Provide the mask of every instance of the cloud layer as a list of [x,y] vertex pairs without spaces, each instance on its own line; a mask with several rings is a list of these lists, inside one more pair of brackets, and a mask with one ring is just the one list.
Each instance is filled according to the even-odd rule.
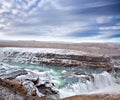
[[115,42],[113,41],[119,42],[120,38],[120,0],[68,0],[18,0],[1,0],[0,7],[0,39],[23,39],[30,40],[28,39],[39,40],[48,40],[53,41],[53,39],[61,41],[66,39],[80,42],[81,41],[93,41],[97,40],[102,41],[106,41]]

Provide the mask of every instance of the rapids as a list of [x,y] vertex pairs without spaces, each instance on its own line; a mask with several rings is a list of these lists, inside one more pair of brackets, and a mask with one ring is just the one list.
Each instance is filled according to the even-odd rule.
[[[22,69],[28,70],[34,72],[38,74],[41,79],[47,81],[47,80],[53,82],[57,88],[60,93],[60,98],[68,97],[70,96],[84,94],[104,93],[120,93],[120,73],[118,69],[117,73],[114,71],[110,73],[107,72],[102,70],[102,69],[85,68],[84,66],[81,68],[69,67],[57,66],[59,67],[53,66],[43,66],[28,64],[23,63],[23,64],[16,62],[8,62],[0,61],[0,65],[1,63],[2,67],[0,67],[0,75],[6,74]],[[0,52],[0,59],[4,56],[2,51],[3,51],[1,47]],[[53,54],[53,50],[50,51],[50,53],[52,52]],[[63,53],[63,51],[60,51],[60,53]],[[55,51],[54,51],[55,53],[57,52]],[[119,76],[116,76],[117,74]],[[42,52],[45,50],[41,51]],[[47,52],[46,50],[45,52]],[[71,53],[73,53],[72,51]]]
[[98,93],[111,92],[120,93],[120,79],[118,76],[117,78],[112,75],[112,74],[105,71],[103,71],[99,69],[95,70],[97,69],[81,68],[73,68],[58,66],[60,67],[50,66],[40,66],[27,64],[13,63],[6,63],[5,66],[0,68],[0,74],[3,74],[13,72],[16,70],[23,69],[29,70],[34,72],[38,74],[40,78],[47,81],[47,80],[52,82],[55,83],[55,84],[57,88],[60,93],[60,97],[62,98],[71,96],[75,95],[84,94],[89,94]]

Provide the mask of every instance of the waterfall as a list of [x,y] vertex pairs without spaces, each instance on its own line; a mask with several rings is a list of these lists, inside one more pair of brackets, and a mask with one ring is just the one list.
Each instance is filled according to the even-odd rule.
[[[115,77],[113,77],[110,73],[106,72],[103,72],[99,74],[93,74],[94,80],[92,81],[88,81],[88,80],[85,82],[78,81],[77,83],[69,84],[60,90],[61,93],[61,97],[66,97],[66,95],[70,96],[71,95],[75,95],[84,94],[91,93],[98,90],[104,89],[104,88],[113,86],[117,84],[116,81]],[[68,90],[69,92],[70,93],[67,92]],[[120,79],[119,80],[120,82]]]
[[[49,60],[46,56],[46,58],[39,57],[37,58],[35,54],[35,53],[39,53],[39,50],[37,51],[34,50],[34,52],[30,50],[22,51],[24,49],[5,49],[0,48],[0,61],[6,62],[16,62],[16,64],[18,66],[12,66],[8,65],[2,63],[1,66],[0,71],[0,75],[3,74],[13,72],[19,69],[26,69],[38,74],[41,79],[46,81],[50,81],[56,84],[54,85],[57,86],[60,93],[61,98],[70,96],[75,95],[83,94],[96,93],[96,91],[101,91],[101,89],[104,93],[105,89],[104,91],[105,88],[109,88],[110,91],[112,91],[115,89],[111,87],[117,86],[116,90],[119,89],[119,94],[120,92],[120,74],[119,73],[120,69],[116,71],[115,62],[112,56],[104,56],[108,58],[109,58],[111,67],[112,67],[112,70],[109,74],[108,72],[97,69],[96,70],[89,68],[91,69],[86,69],[84,64],[83,66],[85,67],[80,68],[76,68],[72,67],[68,68],[68,67],[65,68],[61,66],[58,66],[55,70],[55,66],[48,66],[44,67],[39,65],[39,64],[36,66],[30,64],[34,64],[34,61],[36,61],[35,63],[42,61],[46,61]],[[80,76],[82,72],[83,74],[81,75],[86,76],[93,77],[93,79],[91,80],[79,77],[79,74]],[[28,62],[29,60],[29,64],[24,64]],[[41,51],[40,51],[40,53],[45,53]],[[79,73],[77,74],[73,73],[75,72]],[[17,64],[20,63],[21,65]],[[50,59],[53,60],[53,59],[54,58]],[[46,55],[41,55],[44,56]],[[115,77],[118,76],[119,76],[119,77]],[[13,64],[14,65],[15,63]]]

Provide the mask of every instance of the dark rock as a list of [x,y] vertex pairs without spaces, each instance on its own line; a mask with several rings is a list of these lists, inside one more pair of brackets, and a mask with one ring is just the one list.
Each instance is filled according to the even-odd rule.
[[[92,56],[85,54],[87,55],[64,55],[60,54],[46,53],[39,53],[23,52],[19,52],[19,53],[15,51],[11,52],[11,53],[7,55],[7,53],[5,53],[5,57],[3,57],[3,61],[15,62],[31,64],[49,66],[56,66],[73,67],[80,67],[97,68],[104,68],[102,69],[107,70],[109,71],[111,67],[112,66],[110,57],[108,56],[103,55],[102,57],[102,55],[98,56]],[[116,57],[111,57],[116,60],[117,59],[120,57],[115,58],[117,57],[115,56]],[[20,58],[19,60],[14,58]],[[120,64],[117,63],[117,65],[120,65]]]
[[94,76],[90,75],[91,74],[81,73],[75,72],[74,74],[76,75],[89,81],[94,81]]
[[117,77],[120,78],[120,68],[117,68],[117,67],[113,69],[115,74],[116,79]]
[[23,70],[19,70],[14,72],[13,72],[9,74],[4,74],[0,75],[0,78],[5,79],[10,79],[11,80],[16,78],[17,76],[24,75],[28,74],[27,71]]
[[47,96],[47,98],[56,99],[54,100],[59,99],[59,92],[58,91],[53,89],[54,85],[55,84],[48,82],[43,83],[45,84],[39,84],[41,85],[37,86],[38,90],[43,94]]
[[[46,100],[44,96],[40,97],[36,94],[36,90],[33,90],[32,94],[30,95],[29,96],[27,92],[29,91],[21,84],[21,83],[16,81],[10,80],[7,79],[7,80],[0,79],[0,97],[3,97],[3,100]],[[10,84],[12,84],[12,88],[11,85]],[[1,98],[0,100],[2,100]]]
[[23,86],[29,91],[26,92],[30,95],[35,96],[37,95],[41,97],[42,96],[46,96],[46,98],[50,98],[47,100],[51,99],[50,100],[54,99],[53,98],[58,100],[59,98],[59,92],[55,90],[55,86],[54,83],[49,82],[41,80],[38,76],[38,75],[32,72],[28,72],[28,74],[21,76],[16,78],[15,80],[17,80],[21,82],[22,82]]

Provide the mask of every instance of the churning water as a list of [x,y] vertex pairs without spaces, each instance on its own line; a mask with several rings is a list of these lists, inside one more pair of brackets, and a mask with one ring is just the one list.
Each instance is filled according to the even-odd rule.
[[[104,93],[120,93],[120,77],[116,77],[115,74],[109,73],[100,69],[82,68],[75,68],[59,66],[60,67],[50,66],[40,66],[27,64],[15,63],[14,63],[10,62],[12,63],[7,63],[5,66],[1,67],[0,68],[0,75],[5,73],[9,73],[20,69],[26,69],[34,72],[38,74],[40,78],[41,79],[53,82],[56,86],[59,92],[60,92],[60,96],[61,98],[75,95],[84,94]],[[3,54],[1,51],[0,53],[0,58],[4,57],[3,56]]]
[[52,82],[55,83],[56,86],[60,93],[60,96],[61,98],[76,95],[83,94],[98,93],[109,92],[113,92],[120,93],[120,78],[116,77],[118,78],[115,77],[111,74],[107,72],[103,71],[99,69],[95,70],[97,69],[81,68],[73,68],[58,66],[60,67],[50,66],[39,66],[26,64],[14,63],[6,63],[12,66],[9,69],[7,66],[6,71],[4,71],[5,67],[3,70],[0,70],[1,72],[1,74],[5,72],[7,72],[8,73],[22,68],[23,69],[31,70],[32,71],[38,74],[41,79],[47,80]]

